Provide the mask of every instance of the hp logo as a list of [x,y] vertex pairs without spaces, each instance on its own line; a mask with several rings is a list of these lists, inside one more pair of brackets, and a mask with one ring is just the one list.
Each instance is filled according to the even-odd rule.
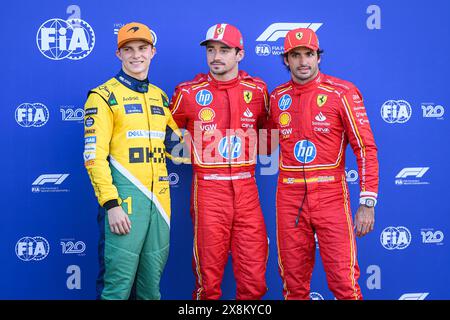
[[207,90],[200,90],[196,95],[196,101],[199,105],[204,106],[210,105],[213,99],[213,96],[211,92]]
[[308,163],[312,162],[315,158],[317,154],[317,151],[315,146],[311,141],[305,140],[300,140],[295,144],[294,151],[294,155],[297,161],[301,162],[302,163]]
[[284,111],[288,109],[291,106],[292,100],[291,96],[287,94],[286,94],[282,96],[278,102],[278,106],[280,110]]
[[220,155],[224,158],[229,159],[229,158],[234,159],[238,158],[241,154],[242,148],[242,142],[240,138],[236,136],[228,136],[230,137],[225,137],[221,139],[218,146]]

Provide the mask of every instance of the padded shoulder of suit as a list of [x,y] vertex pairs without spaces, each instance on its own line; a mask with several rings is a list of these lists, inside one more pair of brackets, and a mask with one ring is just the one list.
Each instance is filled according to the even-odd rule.
[[250,75],[244,72],[241,73],[241,78],[244,82],[251,83],[259,87],[267,88],[267,86],[266,84],[261,78],[257,77],[250,76]]
[[322,78],[321,84],[331,87],[341,94],[345,94],[347,92],[351,90],[355,90],[358,91],[357,87],[351,82],[335,77],[327,75],[324,75],[323,80]]
[[286,82],[278,86],[271,92],[271,96],[275,96],[279,94],[284,92],[284,91],[288,90],[291,85],[291,82],[289,81]]
[[88,95],[91,93],[96,93],[100,95],[101,97],[107,101],[109,98],[111,94],[112,90],[113,87],[117,86],[118,82],[115,78],[112,78],[110,79],[104,83],[94,88],[89,91]]
[[194,79],[187,81],[181,83],[176,86],[176,90],[181,89],[189,89],[204,82],[207,82],[207,75],[202,73],[195,75]]
[[169,99],[166,93],[160,88],[153,84],[149,83],[149,92],[151,88],[152,89],[156,91],[158,95],[159,94],[160,94],[163,102],[163,104],[165,107],[169,107]]
[[153,90],[157,91],[157,92],[167,96],[165,92],[160,88],[153,84],[149,83],[149,89],[153,89]]

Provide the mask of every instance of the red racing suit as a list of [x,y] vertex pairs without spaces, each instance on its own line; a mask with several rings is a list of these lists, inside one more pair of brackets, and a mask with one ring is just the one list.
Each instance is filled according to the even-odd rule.
[[263,81],[240,70],[237,78],[226,82],[219,82],[209,74],[199,74],[192,81],[179,84],[172,98],[170,107],[175,121],[181,128],[186,128],[185,137],[189,143],[194,173],[193,177],[191,197],[191,216],[194,228],[193,269],[196,279],[196,285],[193,295],[193,299],[219,299],[221,295],[221,283],[229,252],[231,251],[233,269],[237,284],[236,299],[259,299],[267,292],[265,275],[268,253],[268,242],[265,224],[260,205],[258,191],[254,176],[255,166],[258,149],[258,129],[262,128],[268,117],[268,95],[266,85]]
[[357,281],[360,273],[357,261],[356,247],[349,195],[345,172],[345,151],[349,142],[356,156],[360,180],[360,199],[371,198],[376,201],[378,189],[378,169],[377,150],[360,91],[351,83],[319,73],[316,78],[303,85],[290,81],[277,87],[272,93],[270,99],[270,117],[272,125],[279,129],[280,146],[279,171],[276,206],[277,210],[277,239],[279,259],[279,269],[283,282],[283,292],[285,299],[309,299],[311,277],[314,264],[316,234],[329,287],[337,299],[362,299],[361,291]]

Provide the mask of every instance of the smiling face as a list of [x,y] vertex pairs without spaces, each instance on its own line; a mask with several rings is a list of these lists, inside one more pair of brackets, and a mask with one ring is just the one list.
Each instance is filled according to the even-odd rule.
[[244,53],[242,49],[237,52],[236,53],[237,49],[229,47],[223,43],[216,41],[209,41],[206,46],[207,63],[210,69],[211,74],[218,80],[225,81],[233,79],[238,75],[238,63],[243,59]]
[[284,59],[285,64],[289,67],[293,81],[302,84],[306,83],[312,80],[318,74],[319,68],[320,59],[315,51],[306,47],[298,47],[289,51],[286,55]]
[[156,52],[156,50],[152,45],[145,41],[139,40],[133,40],[135,41],[130,41],[124,44],[121,48],[116,51],[116,55],[122,62],[122,68],[125,73],[134,78],[139,80],[143,80],[147,78],[149,69],[150,63],[153,57]]

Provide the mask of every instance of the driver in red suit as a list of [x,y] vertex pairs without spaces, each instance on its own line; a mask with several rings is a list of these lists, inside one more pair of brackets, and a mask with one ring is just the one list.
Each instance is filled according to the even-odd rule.
[[268,117],[268,97],[266,85],[263,81],[238,70],[238,63],[244,58],[244,49],[242,35],[237,28],[229,24],[218,24],[209,28],[205,40],[200,44],[206,47],[207,62],[210,70],[208,74],[199,74],[191,81],[178,84],[169,106],[178,127],[187,129],[186,141],[190,140],[191,156],[194,171],[191,198],[191,213],[194,229],[193,268],[196,279],[196,285],[193,295],[193,299],[219,299],[221,295],[221,282],[230,251],[233,269],[237,284],[236,299],[259,299],[267,292],[265,275],[268,252],[268,240],[254,175],[258,145],[258,129],[262,128]]

